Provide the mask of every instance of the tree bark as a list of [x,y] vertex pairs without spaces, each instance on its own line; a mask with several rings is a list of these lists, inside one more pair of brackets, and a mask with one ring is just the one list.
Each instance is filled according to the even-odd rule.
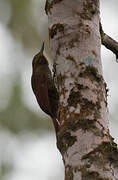
[[101,60],[101,40],[99,22],[100,22],[99,13],[99,0],[53,0],[51,1],[47,0],[45,9],[49,19],[49,31],[50,45],[56,66],[56,72],[58,88],[60,99],[59,109],[60,115],[60,126],[57,135],[57,146],[62,155],[65,168],[65,180],[113,180],[118,179],[118,154],[117,147],[109,133],[107,98],[107,91],[106,84],[103,78]]

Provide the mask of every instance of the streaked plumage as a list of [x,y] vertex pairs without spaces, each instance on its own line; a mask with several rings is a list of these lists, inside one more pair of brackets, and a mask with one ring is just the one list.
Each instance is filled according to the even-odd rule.
[[55,86],[53,81],[52,74],[49,68],[48,63],[48,62],[43,54],[44,47],[44,43],[40,51],[37,55],[34,56],[32,64],[32,69],[33,69],[31,81],[33,91],[36,97],[38,103],[40,107],[46,114],[50,115],[53,120],[54,125],[55,127],[55,129],[57,132],[58,126],[57,116],[58,112],[58,103],[59,99],[56,87]]

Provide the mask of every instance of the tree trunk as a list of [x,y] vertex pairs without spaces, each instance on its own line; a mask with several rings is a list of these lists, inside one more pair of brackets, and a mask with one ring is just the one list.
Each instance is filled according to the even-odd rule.
[[60,105],[59,104],[60,120],[60,126],[57,135],[57,146],[62,155],[65,168],[65,180],[114,180],[118,179],[118,154],[117,147],[109,133],[108,122],[107,95],[106,83],[103,78],[101,60],[101,40],[99,28],[99,23],[100,19],[99,14],[99,0],[53,0],[51,1],[47,0],[45,9],[49,19],[49,32],[50,44],[56,67],[57,82],[59,87]]

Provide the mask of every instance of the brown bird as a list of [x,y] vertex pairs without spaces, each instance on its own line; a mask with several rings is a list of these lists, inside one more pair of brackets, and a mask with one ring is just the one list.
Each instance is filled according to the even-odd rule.
[[39,53],[34,56],[32,63],[32,75],[31,82],[33,91],[36,97],[38,103],[40,107],[46,114],[50,115],[53,121],[54,126],[57,133],[59,123],[58,122],[57,118],[58,114],[58,106],[59,98],[58,93],[53,80],[51,71],[50,70],[48,65],[49,65],[47,60],[43,54],[44,48],[44,41],[43,44]]

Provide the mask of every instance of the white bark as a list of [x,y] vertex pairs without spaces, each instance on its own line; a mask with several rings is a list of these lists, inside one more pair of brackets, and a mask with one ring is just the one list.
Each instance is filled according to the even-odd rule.
[[100,51],[101,45],[101,39],[99,29],[99,0],[55,0],[51,1],[47,0],[46,9],[49,19],[49,34],[52,53],[57,66],[57,81],[59,86],[60,104],[60,128],[57,137],[57,145],[63,157],[65,168],[65,180],[103,180],[118,179],[118,164],[114,158],[118,159],[118,155],[116,145],[109,134],[108,123],[107,94],[106,85],[102,76],[101,55]]

